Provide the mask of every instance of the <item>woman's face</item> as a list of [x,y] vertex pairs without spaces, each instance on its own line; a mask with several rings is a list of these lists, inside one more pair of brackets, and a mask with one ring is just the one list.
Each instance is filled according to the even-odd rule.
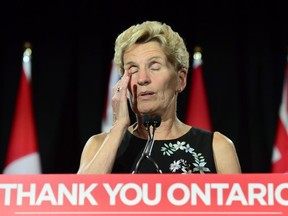
[[141,114],[162,114],[169,112],[176,112],[176,100],[177,90],[182,87],[178,77],[178,73],[175,72],[173,67],[168,61],[158,42],[150,42],[143,44],[135,44],[126,51],[123,57],[124,61],[124,69],[127,70],[131,77],[129,85],[129,100],[133,112]]

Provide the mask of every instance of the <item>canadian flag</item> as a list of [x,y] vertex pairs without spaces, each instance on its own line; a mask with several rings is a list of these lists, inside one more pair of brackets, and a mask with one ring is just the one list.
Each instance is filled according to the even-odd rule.
[[102,132],[108,132],[112,126],[113,124],[113,113],[111,101],[112,103],[113,89],[114,86],[120,78],[120,76],[114,64],[112,62],[111,67],[109,81],[107,92],[106,100],[102,120],[101,128]]
[[36,131],[33,113],[33,109],[32,102],[30,81],[31,77],[31,48],[27,45],[23,55],[23,59],[20,79],[18,93],[16,101],[16,105],[15,110],[10,137],[6,159],[5,168],[4,166],[3,174],[37,174],[41,173],[40,157],[38,152],[37,143]]
[[205,83],[203,78],[202,69],[202,58],[201,49],[198,47],[196,47],[195,50],[193,57],[193,68],[191,78],[191,88],[190,90],[188,103],[186,115],[186,123],[190,125],[208,130],[212,130],[212,128],[209,111],[207,95],[206,94]]
[[288,57],[287,60],[283,86],[282,99],[279,111],[279,115],[278,120],[277,129],[274,146],[272,156],[272,161],[271,172],[274,173],[281,173],[288,172],[288,105],[287,107],[288,99],[287,101],[288,93]]

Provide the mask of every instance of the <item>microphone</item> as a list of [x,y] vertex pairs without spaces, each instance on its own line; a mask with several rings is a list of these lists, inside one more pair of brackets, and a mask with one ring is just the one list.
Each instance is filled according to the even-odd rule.
[[148,134],[148,140],[151,139],[150,126],[152,125],[151,118],[149,115],[146,114],[142,116],[142,123],[145,127]]
[[161,117],[159,115],[156,115],[152,116],[151,120],[153,121],[150,121],[153,127],[157,127],[156,128],[160,126],[161,122]]
[[[161,122],[161,117],[158,115],[150,116],[146,114],[142,116],[142,123],[145,127],[148,134],[148,138],[145,146],[141,156],[137,162],[134,170],[132,173],[132,174],[140,172],[139,171],[139,167],[144,159],[145,157],[150,161],[152,162],[155,167],[157,172],[159,173],[163,173],[162,172],[158,165],[151,156],[152,149],[154,144],[156,128],[160,126]],[[150,129],[151,125],[153,128],[152,135],[151,137]]]
[[[155,115],[150,117],[150,124],[148,130],[149,130],[148,135],[150,137],[150,141],[148,146],[145,152],[147,155],[147,156],[151,157],[151,154],[154,143],[155,137],[154,138],[155,134],[156,128],[160,126],[161,122],[161,117],[159,115]],[[152,137],[150,133],[150,128],[151,124],[153,128],[152,135]],[[147,131],[147,128],[146,129]]]

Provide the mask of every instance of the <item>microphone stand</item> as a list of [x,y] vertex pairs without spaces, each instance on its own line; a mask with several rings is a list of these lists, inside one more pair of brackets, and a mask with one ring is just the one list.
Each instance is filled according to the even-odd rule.
[[[157,126],[158,128],[161,123],[161,119],[160,116],[156,116],[150,117],[146,115],[144,115],[142,119],[143,124],[146,126],[146,130],[148,134],[148,139],[145,146],[140,158],[139,159],[136,164],[134,171],[133,170],[132,174],[137,173],[139,173],[139,168],[145,157],[150,161],[152,162],[156,169],[157,173],[162,173],[162,171],[159,167],[155,160],[151,157],[151,154],[155,139],[155,133]],[[151,124],[153,128],[152,136],[151,138],[150,128]]]

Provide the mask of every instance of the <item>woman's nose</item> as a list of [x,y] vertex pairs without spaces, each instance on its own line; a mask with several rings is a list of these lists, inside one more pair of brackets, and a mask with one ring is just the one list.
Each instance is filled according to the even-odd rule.
[[137,81],[139,85],[146,85],[150,83],[151,82],[149,74],[147,70],[145,69],[141,69],[138,73],[138,77]]

